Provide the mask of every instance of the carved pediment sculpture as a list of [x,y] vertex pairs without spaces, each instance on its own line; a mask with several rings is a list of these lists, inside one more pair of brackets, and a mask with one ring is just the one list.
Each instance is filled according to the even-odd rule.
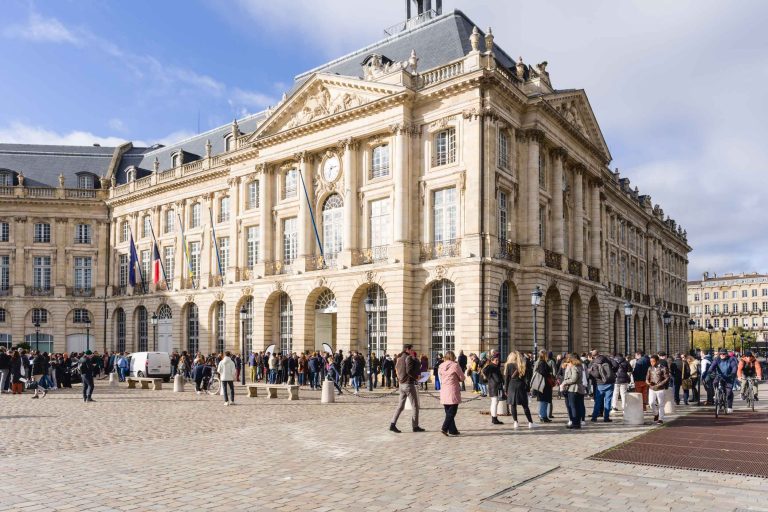
[[293,128],[311,122],[316,119],[329,115],[334,114],[359,106],[368,101],[368,99],[349,91],[339,91],[334,96],[329,89],[322,85],[320,85],[314,93],[307,97],[303,104],[291,118],[286,125],[287,129]]

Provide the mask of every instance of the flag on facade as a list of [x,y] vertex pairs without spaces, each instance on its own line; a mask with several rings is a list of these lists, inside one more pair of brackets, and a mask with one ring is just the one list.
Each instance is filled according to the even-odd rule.
[[156,285],[160,281],[161,277],[160,278],[161,272],[161,259],[157,244],[154,242],[153,261],[153,268],[152,283]]
[[136,268],[139,262],[136,247],[133,238],[132,233],[130,236],[129,277],[129,282],[130,286],[135,287],[136,285]]

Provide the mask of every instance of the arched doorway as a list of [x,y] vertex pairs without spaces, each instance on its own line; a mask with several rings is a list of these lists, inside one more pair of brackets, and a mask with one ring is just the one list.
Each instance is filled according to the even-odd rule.
[[582,350],[582,317],[581,310],[582,306],[581,299],[578,293],[574,292],[570,297],[568,302],[567,337],[567,352],[572,353]]
[[323,205],[322,211],[323,225],[323,251],[326,262],[334,261],[338,254],[342,250],[344,225],[343,212],[344,212],[343,203],[340,194],[333,194],[326,199]]
[[148,350],[148,316],[146,308],[143,305],[136,308],[135,316],[136,326],[136,342],[137,352],[144,352]]
[[[379,357],[383,356],[387,349],[387,298],[383,289],[377,284],[372,284],[367,291],[367,298],[371,300],[372,304],[370,315],[369,342],[371,353]],[[366,308],[363,308],[364,313]]]
[[589,303],[588,310],[588,329],[589,333],[588,346],[590,350],[598,347],[600,339],[600,309],[598,300],[596,296],[592,296]]
[[157,313],[158,317],[157,333],[158,341],[158,351],[171,353],[175,349],[173,337],[172,312],[170,306],[166,304],[162,304],[159,308]]
[[336,346],[337,319],[338,307],[336,298],[334,294],[331,290],[326,288],[322,290],[315,302],[314,313],[314,327],[315,349],[322,352],[322,344],[327,342],[332,348]]
[[199,351],[199,311],[198,306],[194,303],[189,303],[186,309],[186,349],[189,354],[194,355]]
[[498,305],[498,338],[499,342],[498,347],[502,362],[505,361],[510,349],[510,293],[509,284],[505,281],[501,286],[499,294]]
[[446,279],[443,279],[432,284],[431,289],[431,327],[430,364],[437,360],[437,354],[444,354],[455,349],[455,284]]

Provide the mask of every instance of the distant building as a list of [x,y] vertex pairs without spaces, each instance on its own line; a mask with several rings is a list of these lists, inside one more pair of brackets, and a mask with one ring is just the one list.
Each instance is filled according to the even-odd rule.
[[688,303],[692,318],[696,323],[696,327],[705,329],[709,324],[718,331],[724,328],[728,330],[738,326],[755,332],[761,340],[768,334],[768,275],[756,273],[725,274],[721,276],[704,273],[702,280],[688,282]]

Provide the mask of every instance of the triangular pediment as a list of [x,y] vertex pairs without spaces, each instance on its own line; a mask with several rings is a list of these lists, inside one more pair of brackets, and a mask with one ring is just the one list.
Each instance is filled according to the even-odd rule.
[[561,116],[568,123],[598,148],[608,161],[612,159],[611,155],[586,94],[583,90],[570,90],[568,91],[557,91],[553,93],[545,95],[544,98]]
[[353,77],[325,74],[315,74],[289,96],[283,100],[267,119],[250,137],[251,141],[302,126],[343,113],[387,97],[401,93],[408,90],[403,86],[366,81]]

